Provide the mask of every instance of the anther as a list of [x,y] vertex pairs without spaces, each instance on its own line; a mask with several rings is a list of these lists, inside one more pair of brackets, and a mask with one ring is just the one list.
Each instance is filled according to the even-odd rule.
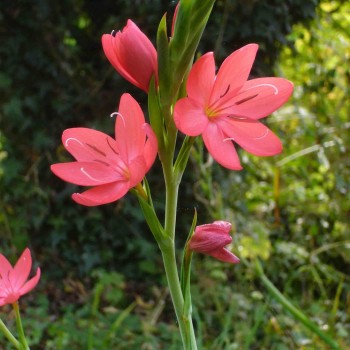
[[86,143],[85,144],[93,150],[98,153],[104,157],[106,157],[106,154],[102,151],[93,145]]
[[257,94],[250,96],[236,102],[235,101],[235,105],[239,105],[252,99],[256,97],[257,96],[259,95]]
[[221,95],[220,94],[220,98],[224,97],[229,91],[230,89],[230,84],[229,84],[225,92]]

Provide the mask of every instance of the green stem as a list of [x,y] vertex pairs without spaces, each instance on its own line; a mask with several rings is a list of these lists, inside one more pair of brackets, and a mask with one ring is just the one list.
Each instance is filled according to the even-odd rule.
[[163,246],[161,248],[164,265],[169,288],[170,293],[174,307],[180,330],[182,341],[186,350],[188,349],[186,344],[188,344],[188,328],[183,317],[183,313],[182,313],[184,302],[179,281],[175,253],[175,248],[173,242],[167,247]]
[[324,332],[301,311],[292,304],[273,284],[267,277],[264,272],[260,263],[257,259],[256,261],[256,270],[263,284],[278,302],[306,327],[311,331],[316,334],[327,344],[331,347],[331,349],[337,350],[341,350],[340,346],[328,335]]
[[10,331],[6,326],[0,318],[0,330],[10,342],[14,345],[16,349],[20,349],[20,344],[16,338],[14,337]]
[[175,247],[175,239],[176,217],[178,197],[179,179],[178,177],[174,175],[172,157],[170,157],[163,163],[163,167],[166,189],[165,225],[164,226],[165,232],[167,237],[159,242],[158,242],[161,250],[169,289],[179,326],[183,344],[185,350],[197,350],[196,341],[191,317],[184,314],[184,299],[181,288],[176,260]]
[[12,304],[15,311],[16,320],[18,335],[19,335],[20,345],[19,349],[24,350],[30,350],[30,349],[27,342],[25,337],[21,319],[20,314],[18,302],[14,302],[16,303]]

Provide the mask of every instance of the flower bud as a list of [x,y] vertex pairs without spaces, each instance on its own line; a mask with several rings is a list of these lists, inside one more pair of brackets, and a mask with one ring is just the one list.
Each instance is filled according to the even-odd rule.
[[235,264],[235,263],[239,263],[240,259],[224,247],[232,242],[232,238],[229,233],[231,229],[231,223],[224,221],[214,221],[214,223],[197,226],[190,240],[189,245],[190,250],[198,252],[209,255],[219,260]]
[[120,75],[136,86],[147,92],[148,91],[150,80],[154,74],[157,82],[157,54],[156,50],[151,42],[143,32],[129,19],[122,31],[114,32],[113,30],[112,34],[104,34],[102,37],[102,44],[104,52],[107,58]]

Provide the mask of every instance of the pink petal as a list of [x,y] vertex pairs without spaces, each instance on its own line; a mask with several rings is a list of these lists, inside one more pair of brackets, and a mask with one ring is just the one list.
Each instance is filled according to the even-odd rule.
[[231,140],[227,140],[223,133],[219,127],[215,122],[210,122],[207,128],[203,134],[202,133],[203,140],[209,152],[215,160],[223,166],[229,169],[234,170],[240,170],[242,169],[236,150]]
[[34,288],[35,288],[39,281],[40,280],[41,272],[40,268],[37,268],[37,270],[36,275],[23,285],[23,286],[19,291],[19,292],[21,296],[27,293],[33,289]]
[[176,102],[174,110],[174,121],[177,128],[183,133],[190,136],[197,136],[201,134],[206,128],[209,122],[204,110],[204,105],[197,105],[194,101],[189,98],[182,98]]
[[[113,36],[109,34],[104,34],[102,37],[102,44],[104,52],[106,56],[109,61],[119,74],[131,83],[136,86],[142,89],[143,88],[139,82],[125,69],[128,67],[124,67],[124,65],[120,60],[119,55],[117,55],[117,52],[115,46],[115,42],[113,42],[117,39]],[[120,34],[118,35],[118,39]]]
[[202,231],[197,231],[197,228],[195,232],[191,238],[189,246],[191,250],[197,251],[205,254],[209,254],[209,253],[222,248],[223,247],[232,242],[232,237],[228,234],[223,235],[219,233],[219,234],[215,231],[206,232]]
[[146,163],[144,158],[143,155],[140,156],[132,160],[129,164],[129,170],[131,175],[130,178],[129,186],[130,188],[134,187],[141,182],[144,177],[145,177],[146,171]]
[[213,226],[214,224],[219,232],[220,231],[224,232],[228,234],[230,231],[232,227],[232,224],[229,222],[221,220],[217,220],[213,222]]
[[203,107],[207,105],[209,101],[210,94],[211,94],[215,79],[215,63],[213,53],[209,52],[198,59],[193,66],[189,74],[186,87],[188,96],[195,101],[195,103]]
[[221,118],[218,122],[225,135],[230,138],[235,142],[239,144],[242,148],[251,153],[258,156],[270,156],[278,154],[282,151],[282,144],[278,137],[268,128],[263,124],[255,120],[234,118],[227,117],[225,118]]
[[12,287],[14,291],[15,292],[19,290],[23,285],[27,279],[29,275],[32,265],[32,261],[30,251],[27,247],[21,255],[13,269],[10,273],[9,279],[10,279]]
[[114,158],[118,153],[118,149],[115,140],[106,134],[96,130],[87,128],[70,128],[72,129],[67,129],[63,132],[62,139],[63,144],[67,150],[76,160],[81,161],[92,161],[98,159],[110,158]]
[[212,222],[214,223],[200,225],[196,227],[196,232],[203,232],[201,231],[208,232],[214,232],[218,234],[229,235],[230,229],[231,231],[232,224],[226,221],[220,220],[216,221]]
[[129,19],[122,32],[117,32],[112,42],[117,64],[115,67],[119,73],[132,83],[147,92],[148,92],[149,83],[152,75],[157,75],[157,54],[155,48],[147,37],[137,26],[137,25],[130,20]]
[[225,248],[222,248],[222,249],[214,251],[208,254],[217,259],[221,261],[231,263],[236,264],[240,262],[240,259],[231,252]]
[[230,101],[229,105],[226,109],[221,111],[221,114],[230,114],[239,117],[246,117],[252,119],[259,119],[267,116],[278,109],[280,107],[289,99],[293,91],[293,84],[288,80],[281,78],[258,78],[246,82],[240,92]]
[[87,206],[96,206],[113,202],[119,199],[125,195],[128,191],[130,187],[128,181],[121,181],[113,183],[94,187],[82,193],[75,193],[72,195],[72,199],[79,204]]
[[51,169],[54,174],[63,180],[77,185],[86,186],[93,186],[100,185],[117,181],[125,180],[125,173],[123,172],[123,168],[112,167],[111,164],[94,161],[95,162],[72,162],[55,164],[51,165]]
[[115,131],[116,137],[116,142],[117,142],[121,157],[126,164],[143,153],[146,137],[146,133],[143,127],[145,120],[141,107],[133,97],[129,94],[126,93],[121,96],[119,107],[119,114],[116,121]]
[[18,291],[13,291],[11,290],[4,299],[3,302],[4,306],[6,304],[15,304],[13,303],[17,302],[21,295],[20,294]]
[[12,271],[13,268],[12,267],[8,260],[7,261],[6,257],[1,254],[0,255],[0,282],[1,284],[1,280],[8,276],[9,272]]
[[124,69],[120,63],[115,51],[114,47],[114,43],[115,37],[110,34],[104,34],[101,39],[104,52],[107,58],[112,65],[119,73],[121,75],[127,80],[135,84],[136,82]]
[[248,78],[252,66],[258,49],[258,44],[249,44],[234,52],[224,60],[218,72],[217,76],[210,99],[210,109],[216,110],[220,106],[228,99],[235,95],[242,87]]
[[114,67],[116,69],[119,64],[117,60],[117,58],[114,51],[113,44],[114,37],[110,34],[103,34],[101,38],[101,39],[103,50],[106,56],[109,61]]
[[156,158],[158,150],[158,144],[156,136],[152,129],[150,125],[145,123],[143,126],[144,129],[148,138],[144,146],[144,151],[143,153],[146,164],[146,174],[150,168],[153,164]]

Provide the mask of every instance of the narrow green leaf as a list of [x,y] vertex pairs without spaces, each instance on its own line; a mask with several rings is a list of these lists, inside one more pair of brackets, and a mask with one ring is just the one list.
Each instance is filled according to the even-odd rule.
[[146,221],[153,235],[158,243],[162,241],[166,236],[165,231],[159,220],[154,208],[151,195],[150,189],[146,178],[144,178],[144,184],[145,190],[147,194],[147,201],[142,197],[139,192],[133,190],[133,193],[136,194],[143,213]]
[[180,54],[185,47],[189,33],[190,24],[191,16],[192,1],[184,0],[186,1],[180,1],[180,3],[176,19],[174,31],[173,36],[171,42],[172,51],[178,54]]
[[172,72],[169,61],[169,44],[167,32],[166,17],[166,13],[162,18],[159,24],[157,34],[157,44],[158,66],[159,90],[161,93],[161,98],[162,104],[167,105],[171,103],[170,93],[172,85]]
[[182,263],[181,270],[181,287],[184,298],[184,302],[183,313],[184,317],[189,318],[191,314],[192,310],[192,305],[190,287],[190,276],[191,270],[192,252],[188,248],[188,244],[194,232],[196,226],[197,220],[197,213],[195,209],[194,216],[187,240],[185,245]]
[[172,68],[174,77],[173,80],[173,97],[177,94],[186,73],[192,64],[194,55],[197,49],[201,37],[208,20],[210,14],[215,0],[209,0],[197,1],[199,0],[189,3],[189,1],[182,3],[181,0],[176,22],[174,36],[170,42],[169,47],[169,56],[170,64]]
[[192,146],[195,140],[195,137],[192,137],[186,136],[184,140],[174,165],[174,172],[176,175],[179,182],[185,170],[189,157]]
[[150,122],[151,126],[157,137],[159,149],[162,149],[164,145],[164,122],[162,114],[160,108],[159,100],[159,96],[156,89],[154,77],[152,77],[149,87],[148,96],[148,110]]

